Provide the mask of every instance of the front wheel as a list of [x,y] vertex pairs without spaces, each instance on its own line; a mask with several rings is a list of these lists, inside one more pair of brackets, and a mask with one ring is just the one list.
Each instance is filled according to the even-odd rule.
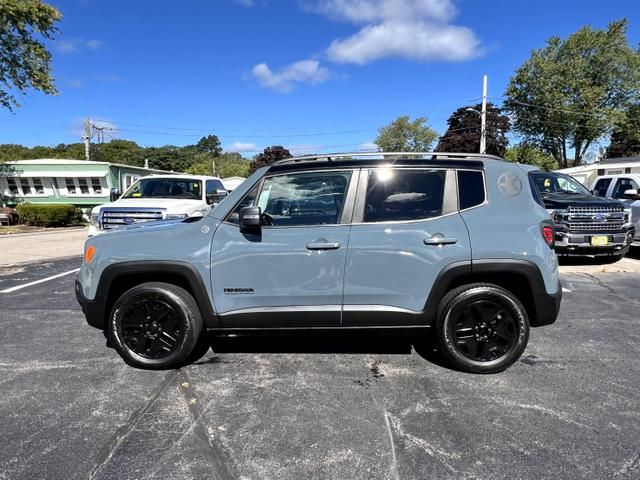
[[448,293],[441,302],[436,323],[436,331],[438,343],[443,354],[453,367],[459,370],[472,373],[496,373],[504,370],[514,363],[525,350],[529,335],[529,323],[527,313],[520,301],[510,292],[496,285],[479,283],[462,286]]
[[177,368],[183,365],[199,343],[203,325],[201,314],[193,297],[184,289],[175,285],[158,282],[149,282],[137,286],[127,291],[116,301],[111,313],[107,334],[110,341],[126,363],[135,367],[155,370]]

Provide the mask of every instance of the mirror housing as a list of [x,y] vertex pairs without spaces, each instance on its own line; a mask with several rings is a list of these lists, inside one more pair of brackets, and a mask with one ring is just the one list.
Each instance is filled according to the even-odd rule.
[[260,230],[262,223],[262,212],[260,207],[256,206],[248,206],[241,209],[239,213],[239,225],[241,231],[253,231]]
[[119,189],[115,188],[112,188],[110,191],[110,201],[112,202],[118,200],[121,196],[122,195]]
[[219,189],[212,193],[207,193],[206,196],[206,200],[207,204],[211,205],[216,204],[220,202],[228,195],[228,191],[223,189]]
[[638,190],[634,189],[630,189],[625,191],[623,195],[625,199],[634,200],[640,200],[640,195],[638,194]]

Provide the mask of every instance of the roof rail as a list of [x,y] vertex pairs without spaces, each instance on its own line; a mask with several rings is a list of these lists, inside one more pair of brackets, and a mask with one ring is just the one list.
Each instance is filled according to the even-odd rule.
[[307,155],[289,158],[275,162],[273,165],[280,165],[300,162],[315,161],[327,161],[331,162],[335,160],[348,159],[355,157],[366,158],[385,157],[383,158],[394,157],[404,157],[404,159],[421,159],[425,157],[429,157],[433,160],[440,159],[467,159],[488,158],[503,161],[505,160],[495,155],[474,153],[446,152],[360,152],[349,153],[332,153]]

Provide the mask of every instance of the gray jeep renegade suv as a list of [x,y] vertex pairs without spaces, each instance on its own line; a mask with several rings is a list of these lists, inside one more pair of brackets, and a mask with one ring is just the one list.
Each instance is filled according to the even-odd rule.
[[490,156],[440,153],[386,153],[382,155],[338,155],[292,158],[258,170],[204,218],[150,223],[96,236],[85,243],[85,258],[76,283],[76,294],[89,324],[105,331],[110,342],[129,365],[153,369],[175,368],[200,358],[209,349],[211,336],[304,330],[342,332],[363,329],[392,332],[402,328],[433,332],[442,354],[454,368],[470,372],[488,373],[502,371],[519,358],[527,344],[530,326],[549,325],[556,320],[562,293],[553,245],[554,227],[523,167]]

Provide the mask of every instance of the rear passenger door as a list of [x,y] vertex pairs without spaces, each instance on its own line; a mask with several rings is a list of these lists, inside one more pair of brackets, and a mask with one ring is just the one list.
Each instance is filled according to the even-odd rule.
[[[439,273],[450,264],[456,262],[470,262],[471,252],[468,231],[458,211],[456,171],[451,169],[415,168],[382,168],[363,169],[360,178],[346,261],[342,326],[411,325],[424,325],[423,310],[432,287]],[[483,186],[480,193],[484,202]]]

